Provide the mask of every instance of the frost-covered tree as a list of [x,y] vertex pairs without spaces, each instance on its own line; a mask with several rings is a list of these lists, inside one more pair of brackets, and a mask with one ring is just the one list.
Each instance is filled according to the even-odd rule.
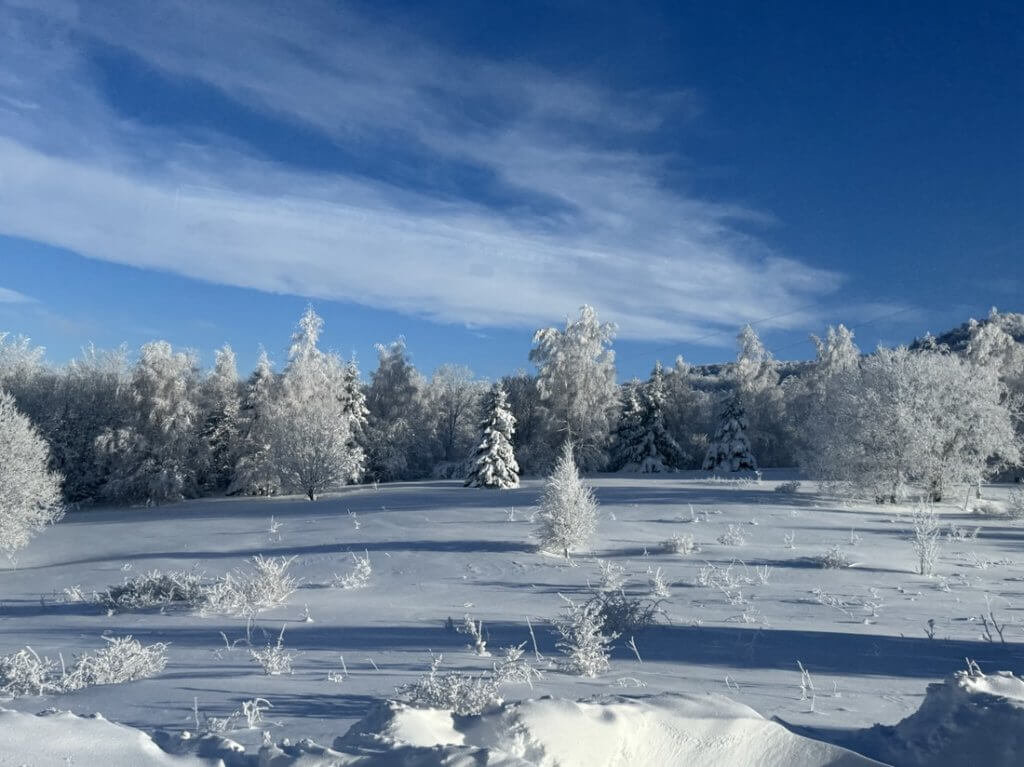
[[170,344],[164,341],[155,341],[142,346],[131,380],[131,415],[125,428],[109,428],[96,440],[108,463],[109,477],[102,491],[110,499],[121,502],[162,503],[198,495],[197,473],[202,459],[202,445],[199,433],[199,371],[195,356],[187,352],[174,352]]
[[732,395],[727,398],[720,418],[720,422],[709,447],[702,468],[709,471],[728,470],[733,472],[746,469],[756,470],[757,466],[746,431],[748,426],[746,416],[737,396]]
[[624,386],[621,396],[622,405],[617,424],[612,436],[608,467],[612,472],[639,466],[642,459],[644,436],[643,420],[644,414],[641,402],[641,383],[635,380]]
[[444,364],[436,370],[427,387],[425,394],[427,411],[434,417],[434,433],[438,451],[438,460],[445,462],[463,462],[476,437],[475,428],[481,397],[484,392],[481,384],[475,379],[471,370],[467,366]]
[[418,478],[428,475],[433,464],[430,418],[425,405],[425,382],[411,362],[403,338],[388,345],[378,345],[378,367],[371,375],[371,382],[367,391],[366,404],[370,412],[366,443],[368,450],[368,473],[374,480],[387,481]]
[[535,534],[543,551],[560,552],[568,559],[570,552],[590,543],[596,531],[597,517],[597,501],[591,489],[584,484],[575,461],[572,443],[566,441],[551,476],[547,479],[540,499]]
[[911,351],[903,347],[896,349],[880,349],[862,361],[858,368],[838,377],[818,415],[808,423],[819,460],[806,466],[812,476],[862,492],[880,501],[898,502],[915,492],[926,493],[934,500],[940,500],[950,487],[976,484],[1001,466],[1020,461],[1020,443],[1013,424],[1014,415],[996,369],[976,365],[957,355],[932,351]]
[[235,354],[228,344],[216,352],[214,369],[203,383],[203,409],[205,414],[202,435],[206,448],[206,468],[204,485],[208,490],[222,491],[228,488],[232,481],[239,451],[240,417],[241,406],[236,358]]
[[749,424],[747,432],[755,453],[759,456],[763,465],[777,466],[791,464],[791,459],[787,447],[790,442],[785,416],[783,391],[781,387],[778,363],[764,346],[751,325],[746,325],[737,337],[739,349],[734,370],[735,385],[739,398],[739,403],[747,415]]
[[514,441],[515,454],[521,470],[521,475],[548,471],[554,462],[555,452],[548,437],[546,426],[546,413],[541,399],[536,376],[522,371],[502,378],[501,383],[506,392],[510,410],[516,422],[516,429]]
[[59,475],[49,470],[49,450],[45,441],[25,416],[18,411],[12,395],[0,390],[0,495],[0,549],[9,556],[27,544],[31,537],[47,525],[56,522],[63,514]]
[[273,448],[273,410],[275,403],[276,378],[266,351],[261,348],[257,366],[246,383],[240,411],[240,421],[238,454],[229,493],[251,495],[273,495],[280,490],[280,477],[274,461]]
[[572,442],[576,448],[581,467],[588,471],[602,468],[607,459],[606,452],[617,405],[618,389],[615,378],[614,352],[610,348],[616,329],[614,324],[600,322],[594,308],[584,304],[577,320],[567,320],[565,331],[552,328],[537,330],[529,359],[538,367],[538,386],[548,417],[550,430],[562,441]]
[[678,444],[666,428],[664,412],[666,399],[665,375],[659,362],[653,370],[650,379],[643,384],[635,384],[630,388],[613,444],[611,469],[647,473],[658,473],[672,470],[681,466],[683,459],[683,454]]
[[716,428],[716,416],[713,397],[710,393],[694,386],[695,377],[690,366],[680,355],[672,368],[665,373],[665,402],[664,415],[666,428],[680,447],[683,455],[684,467],[699,468],[708,447],[709,435]]
[[274,460],[284,490],[301,492],[314,501],[317,494],[357,480],[362,473],[363,453],[352,441],[352,417],[346,413],[343,400],[344,380],[344,365],[335,355],[325,353],[317,347],[323,324],[322,319],[309,307],[301,319],[292,340],[288,364],[282,377],[279,397],[272,411],[272,439]]
[[519,487],[519,468],[514,454],[513,441],[515,430],[515,419],[509,409],[505,391],[499,382],[493,386],[485,399],[484,408],[487,415],[481,426],[482,434],[479,445],[471,461],[471,471],[465,482],[466,486],[506,489]]

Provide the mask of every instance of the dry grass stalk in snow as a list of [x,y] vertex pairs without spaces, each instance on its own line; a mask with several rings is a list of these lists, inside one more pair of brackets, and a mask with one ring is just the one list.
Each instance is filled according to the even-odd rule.
[[250,650],[251,659],[260,665],[266,675],[279,675],[292,673],[292,666],[295,655],[284,648],[283,639],[285,630],[283,625],[275,645],[270,645],[258,650]]

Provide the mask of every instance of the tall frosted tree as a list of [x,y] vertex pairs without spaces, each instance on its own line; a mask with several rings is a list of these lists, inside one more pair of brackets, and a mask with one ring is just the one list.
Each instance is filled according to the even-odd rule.
[[60,484],[61,477],[49,469],[49,449],[45,441],[24,415],[17,410],[13,395],[0,390],[0,507],[0,550],[10,556],[26,545],[34,534],[60,519],[63,514]]
[[708,471],[717,471],[726,470],[734,472],[746,469],[756,470],[757,466],[746,431],[748,426],[747,418],[737,396],[733,394],[727,398],[720,418],[720,422],[709,447],[702,468]]
[[571,552],[590,544],[596,532],[597,520],[597,501],[591,489],[584,484],[575,461],[572,443],[565,441],[553,471],[546,481],[539,503],[535,533],[542,551],[561,553],[568,559]]
[[229,493],[266,496],[276,494],[280,488],[280,477],[274,461],[273,448],[274,409],[276,390],[276,378],[266,351],[261,348],[257,366],[246,383],[240,411],[240,434],[237,460]]
[[608,467],[611,471],[633,470],[640,465],[643,458],[644,439],[645,433],[643,423],[644,414],[641,402],[641,383],[635,380],[624,386],[621,397],[622,405],[617,424],[612,436],[610,456]]
[[204,485],[211,490],[226,490],[232,481],[239,450],[240,414],[241,405],[235,353],[228,344],[216,352],[215,367],[203,384],[203,406],[205,417],[202,435],[206,446],[207,456],[206,475]]
[[430,444],[431,432],[429,415],[425,406],[425,382],[411,362],[403,338],[388,345],[378,345],[378,367],[371,375],[371,382],[367,392],[366,404],[370,414],[366,442],[368,449],[368,472],[374,480],[389,481],[414,478],[428,475],[433,462]]
[[426,389],[427,408],[435,420],[433,432],[437,446],[437,458],[444,462],[463,462],[475,439],[475,422],[478,418],[481,396],[485,391],[480,383],[474,377],[471,369],[465,366],[445,364],[436,370]]
[[197,472],[202,460],[202,448],[199,433],[199,370],[194,354],[174,351],[165,340],[144,344],[132,373],[131,388],[131,416],[126,427],[106,430],[97,440],[109,464],[109,476],[102,492],[112,500],[126,502],[164,503],[197,496],[198,492]]
[[499,383],[494,385],[485,398],[484,409],[487,414],[485,420],[481,424],[481,439],[471,462],[472,468],[465,482],[466,486],[506,489],[519,487],[519,468],[514,454],[513,437],[515,430],[515,419],[510,410],[504,388]]
[[785,416],[783,391],[780,385],[778,363],[764,346],[756,332],[750,325],[746,325],[737,337],[739,349],[734,370],[735,385],[739,398],[739,404],[747,415],[749,425],[746,431],[756,453],[760,456],[763,465],[788,465],[792,460],[786,447],[790,442]]
[[683,467],[699,468],[708,447],[709,439],[717,424],[714,399],[710,393],[694,386],[695,377],[691,366],[679,355],[671,369],[665,372],[665,401],[664,418],[667,430],[681,447]]
[[320,493],[354,481],[362,474],[363,452],[353,444],[352,417],[346,413],[343,400],[344,380],[344,365],[337,356],[320,351],[318,343],[323,324],[322,319],[309,307],[301,319],[292,340],[288,364],[282,377],[279,399],[272,411],[273,456],[284,490],[302,492],[312,501]]
[[618,402],[618,388],[615,378],[614,353],[610,347],[616,331],[614,324],[600,322],[594,307],[583,305],[578,319],[567,321],[565,329],[549,328],[537,330],[529,359],[538,367],[538,386],[548,417],[549,428],[559,440],[574,443],[581,468],[588,471],[602,468],[607,460],[606,452]]

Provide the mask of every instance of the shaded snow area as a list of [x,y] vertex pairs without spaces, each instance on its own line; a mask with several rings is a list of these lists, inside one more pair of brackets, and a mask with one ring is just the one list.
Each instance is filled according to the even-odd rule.
[[67,713],[37,717],[1,711],[0,722],[6,727],[0,741],[17,749],[21,763],[35,765],[93,764],[115,767],[122,765],[226,765],[232,767],[429,767],[447,765],[507,767],[597,767],[617,765],[698,765],[729,767],[784,765],[791,767],[853,767],[879,764],[840,748],[796,735],[722,695],[665,695],[642,698],[612,697],[580,703],[549,698],[509,704],[479,716],[457,716],[446,710],[416,709],[395,702],[380,706],[327,748],[309,741],[262,747],[258,754],[243,755],[225,738],[209,737],[202,743],[190,741],[163,744],[176,752],[196,752],[212,758],[202,759],[165,755],[142,733],[96,718],[79,718]]
[[[542,481],[526,478],[516,490],[464,488],[460,480],[354,487],[311,502],[295,497],[207,499],[158,507],[74,510],[18,553],[18,563],[0,562],[0,659],[17,657],[19,665],[1,666],[0,767],[118,767],[122,764],[261,764],[274,765],[383,764],[787,765],[864,764],[852,751],[890,765],[1024,765],[1021,681],[999,671],[1024,671],[1024,520],[967,513],[955,502],[935,506],[940,532],[933,577],[919,575],[912,507],[840,502],[789,472],[767,470],[762,477],[715,479],[703,473],[587,477],[599,506],[593,549],[564,556],[539,553],[533,536]],[[569,613],[567,599],[581,606],[602,595],[606,606],[640,599],[640,624],[623,629],[591,678],[566,667],[556,627]],[[144,674],[101,667],[102,651],[129,635],[144,648],[159,646],[166,657]],[[291,582],[274,589],[246,575],[286,566]],[[97,671],[86,685],[67,684],[68,675],[84,663]],[[421,691],[433,663],[435,689],[410,708],[410,689]],[[985,487],[984,498],[1005,506],[1010,486]],[[463,696],[457,717],[439,703],[452,690]],[[114,588],[153,571],[148,590]],[[47,708],[106,719],[35,716]],[[522,645],[521,655],[511,663],[506,648]]]

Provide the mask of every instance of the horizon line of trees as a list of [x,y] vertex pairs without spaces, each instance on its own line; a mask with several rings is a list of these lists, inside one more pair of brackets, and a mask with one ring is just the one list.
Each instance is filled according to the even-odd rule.
[[70,504],[95,501],[150,505],[213,494],[270,495],[283,492],[315,495],[349,483],[459,477],[477,485],[515,487],[518,475],[547,473],[568,441],[581,470],[655,472],[697,468],[721,471],[799,465],[810,477],[882,500],[899,501],[917,486],[939,499],[954,486],[975,485],[999,470],[1020,465],[1024,384],[1024,347],[1005,330],[998,314],[970,324],[961,348],[951,349],[932,341],[862,355],[846,327],[829,328],[824,339],[813,337],[817,359],[786,377],[749,324],[739,333],[737,360],[716,376],[702,375],[679,357],[670,369],[656,363],[648,380],[616,383],[613,325],[602,321],[588,305],[562,328],[545,328],[536,332],[529,357],[537,373],[515,372],[489,385],[463,366],[443,365],[428,380],[416,369],[402,340],[377,347],[377,366],[365,383],[355,362],[319,348],[323,323],[310,306],[294,331],[283,370],[276,372],[264,350],[253,373],[242,379],[230,346],[219,349],[213,369],[204,375],[194,354],[159,340],[143,345],[133,363],[125,347],[105,352],[91,347],[62,368],[49,365],[27,339],[0,333],[0,386],[49,446],[49,471],[62,477],[62,498]]

